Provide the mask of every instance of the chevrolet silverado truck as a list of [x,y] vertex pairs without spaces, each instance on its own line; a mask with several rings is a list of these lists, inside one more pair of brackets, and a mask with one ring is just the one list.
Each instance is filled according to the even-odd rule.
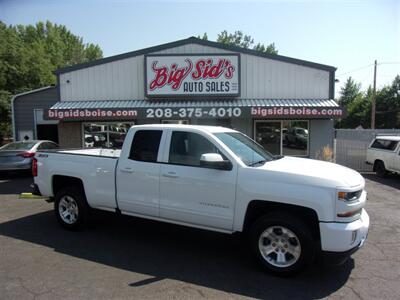
[[273,156],[257,143],[242,133],[222,127],[179,125],[157,125],[136,125],[130,128],[121,150],[93,149],[42,151],[36,154],[33,166],[34,179],[36,192],[53,200],[56,217],[63,227],[74,230],[83,227],[90,209],[97,209],[231,234],[237,232],[244,232],[249,238],[249,243],[260,265],[273,273],[290,276],[312,262],[316,254],[321,253],[331,260],[343,261],[363,245],[368,233],[369,217],[364,208],[366,201],[365,181],[359,173],[343,166],[316,160],[283,156]]

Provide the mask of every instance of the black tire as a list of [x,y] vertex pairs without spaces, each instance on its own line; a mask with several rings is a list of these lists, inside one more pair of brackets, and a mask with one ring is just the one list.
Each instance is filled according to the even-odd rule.
[[[83,189],[78,186],[71,186],[60,189],[55,195],[54,208],[55,212],[58,222],[65,228],[69,230],[79,230],[83,228],[86,222],[89,210],[89,207],[86,201],[85,195]],[[60,205],[63,199],[68,199],[69,202],[71,199],[77,204],[72,206],[77,208],[77,216],[75,219],[75,221],[70,223],[65,221],[61,215]],[[65,205],[61,205],[62,207]]]
[[375,165],[375,169],[376,173],[378,176],[383,178],[387,176],[387,171],[385,167],[384,162],[379,160],[380,161],[376,161]]
[[[303,269],[304,267],[312,262],[315,254],[315,242],[308,226],[302,221],[292,214],[281,212],[275,212],[263,216],[256,221],[252,226],[249,234],[251,246],[256,258],[264,269],[274,274],[281,276],[290,276],[294,275]],[[268,230],[272,230],[275,233],[280,233],[274,231],[283,228],[289,229],[290,233],[288,234],[294,234],[297,238],[288,238],[289,243],[293,243],[293,245],[284,244],[277,244],[275,239],[275,245],[282,246],[278,252],[282,252],[285,257],[288,261],[292,261],[292,265],[282,266],[277,266],[267,260],[261,252],[259,245],[260,242],[264,247],[269,238],[264,237],[261,242],[261,235]],[[292,246],[298,250],[300,248],[300,253],[297,258],[288,251]],[[275,256],[276,260],[279,256],[275,251],[266,257],[273,261]],[[272,241],[268,241],[272,244],[266,246],[268,247],[273,246]],[[281,233],[287,235],[281,231]]]

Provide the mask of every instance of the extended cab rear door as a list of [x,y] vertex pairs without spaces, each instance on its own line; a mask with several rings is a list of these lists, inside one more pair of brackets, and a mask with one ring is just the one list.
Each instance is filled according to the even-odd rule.
[[[164,164],[161,165],[160,175],[160,217],[166,219],[202,226],[232,231],[235,203],[236,180],[237,174],[237,164],[224,153],[211,139],[201,132],[197,132],[185,129],[169,129],[166,141]],[[232,169],[228,170],[212,169],[200,166],[200,156],[206,153],[219,153],[232,162]]]
[[144,129],[140,128],[133,132],[133,137],[129,136],[125,142],[124,147],[119,160],[116,175],[117,200],[119,209],[124,213],[135,214],[159,217],[159,199],[160,169],[159,156],[161,155],[163,142],[165,138],[162,129]]

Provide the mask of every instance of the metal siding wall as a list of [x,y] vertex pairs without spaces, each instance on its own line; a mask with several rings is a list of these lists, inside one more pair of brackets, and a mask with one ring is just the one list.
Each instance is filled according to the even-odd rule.
[[244,54],[241,55],[242,70],[241,74],[242,86],[242,92],[241,97],[249,99],[271,99],[275,98],[286,99],[329,99],[329,72],[273,60]]
[[[144,57],[143,55],[114,62],[74,71],[60,75],[61,101],[97,100],[135,100],[144,98],[144,78],[143,61]],[[68,79],[71,83],[66,83]]]
[[45,90],[25,95],[18,97],[14,100],[14,113],[15,121],[16,137],[18,140],[18,132],[21,130],[31,130],[35,133],[34,122],[34,109],[45,109],[49,108],[58,101],[57,88],[50,88]]
[[335,155],[336,163],[343,165],[361,172],[372,172],[372,166],[365,164],[366,158],[367,148],[375,136],[380,135],[400,135],[400,129],[375,129],[377,130],[365,129],[360,130],[354,129],[336,129],[335,150]]
[[[241,53],[241,98],[250,99],[329,99],[329,72],[312,68]],[[87,100],[133,100],[144,99],[144,55],[130,58],[65,73],[60,75],[61,97],[62,101]],[[231,53],[231,51],[194,44],[189,44],[152,53],[154,54]],[[65,82],[70,79],[70,83]]]

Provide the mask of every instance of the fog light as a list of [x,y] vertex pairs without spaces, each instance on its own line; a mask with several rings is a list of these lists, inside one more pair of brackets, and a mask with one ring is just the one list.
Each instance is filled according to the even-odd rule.
[[357,209],[357,210],[345,212],[343,213],[338,213],[337,215],[338,217],[342,217],[347,218],[355,216],[355,215],[360,214],[361,216],[362,209]]
[[356,230],[352,232],[352,238],[351,243],[352,245],[355,241],[356,240],[358,231]]

